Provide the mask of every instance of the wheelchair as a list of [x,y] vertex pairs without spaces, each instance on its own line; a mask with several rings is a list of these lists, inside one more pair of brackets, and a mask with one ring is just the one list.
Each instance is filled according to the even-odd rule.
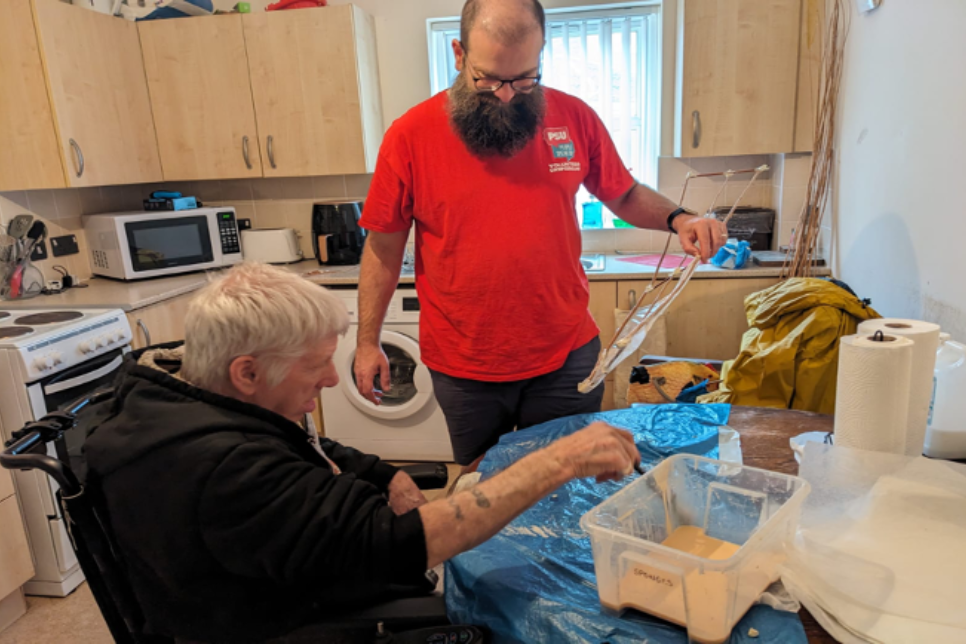
[[[0,453],[0,466],[9,470],[39,470],[51,477],[60,487],[57,496],[64,514],[72,544],[96,602],[116,644],[196,644],[187,640],[174,639],[144,632],[145,618],[125,573],[125,566],[106,520],[107,514],[97,499],[98,495],[87,490],[72,468],[64,437],[65,432],[77,430],[78,416],[86,407],[110,399],[114,391],[102,391],[27,425],[13,434]],[[478,644],[487,641],[485,632],[474,626],[451,625],[447,618],[443,596],[436,594],[400,598],[341,616],[338,621],[311,625],[272,641],[287,644],[417,644]],[[440,489],[445,487],[448,477],[446,465],[429,463],[402,467],[414,480],[420,489]],[[49,446],[53,446],[56,457],[50,456]],[[432,571],[426,573],[435,584]]]

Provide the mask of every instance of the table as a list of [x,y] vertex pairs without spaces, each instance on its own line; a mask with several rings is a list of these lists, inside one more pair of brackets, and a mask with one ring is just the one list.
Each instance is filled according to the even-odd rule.
[[[743,464],[786,474],[797,475],[798,467],[789,443],[789,438],[805,432],[831,432],[833,428],[833,416],[793,410],[732,406],[728,426],[738,432],[741,438]],[[836,641],[822,628],[806,610],[802,609],[799,614],[809,643],[832,643]],[[464,469],[464,473],[476,471],[482,457]]]
[[[793,410],[733,406],[728,425],[740,434],[743,463],[750,466],[797,476],[798,467],[789,444],[789,438],[802,433],[812,431],[831,432],[833,428],[833,416]],[[809,642],[824,643],[837,642],[814,619],[803,607],[800,615]]]

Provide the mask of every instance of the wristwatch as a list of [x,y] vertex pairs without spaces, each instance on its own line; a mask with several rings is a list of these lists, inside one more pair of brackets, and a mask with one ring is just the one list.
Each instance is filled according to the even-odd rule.
[[677,233],[673,225],[674,220],[680,215],[685,214],[692,215],[696,215],[691,211],[683,207],[679,207],[669,214],[667,218],[667,226],[670,232]]

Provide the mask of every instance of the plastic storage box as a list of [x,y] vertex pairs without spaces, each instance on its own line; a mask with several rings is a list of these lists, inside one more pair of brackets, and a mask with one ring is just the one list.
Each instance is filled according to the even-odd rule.
[[[737,623],[769,585],[779,578],[779,566],[785,558],[784,543],[792,538],[809,485],[801,478],[691,455],[674,455],[583,516],[580,525],[590,534],[601,605],[616,611],[631,607],[686,627],[691,640],[707,643],[725,642]],[[670,538],[679,543],[693,541],[693,554],[661,543]]]

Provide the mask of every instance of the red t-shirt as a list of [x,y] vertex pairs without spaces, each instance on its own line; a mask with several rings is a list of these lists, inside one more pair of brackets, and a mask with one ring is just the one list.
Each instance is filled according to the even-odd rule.
[[547,110],[536,137],[513,158],[473,156],[450,126],[447,109],[448,95],[444,91],[417,106],[395,121],[385,136],[360,223],[368,230],[386,233],[406,231],[416,221],[416,287],[421,302],[420,343],[423,363],[450,376],[486,381],[515,381],[548,373],[562,366],[570,352],[593,339],[599,332],[588,310],[589,284],[580,264],[581,240],[574,199],[581,183],[602,201],[614,200],[635,185],[597,114],[580,99],[544,87]]

